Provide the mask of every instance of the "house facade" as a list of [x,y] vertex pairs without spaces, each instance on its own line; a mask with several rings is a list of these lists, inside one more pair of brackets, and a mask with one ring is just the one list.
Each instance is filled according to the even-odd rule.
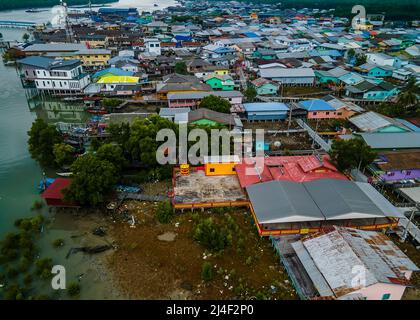
[[204,82],[212,87],[213,90],[218,90],[227,91],[234,90],[235,84],[232,78],[228,75],[221,75],[213,74],[204,78]]
[[83,89],[89,85],[90,81],[90,76],[84,72],[81,60],[56,60],[43,57],[37,57],[33,56],[22,59],[18,62],[21,67],[25,79],[34,83],[36,88],[40,91],[49,94],[73,94],[83,92]]

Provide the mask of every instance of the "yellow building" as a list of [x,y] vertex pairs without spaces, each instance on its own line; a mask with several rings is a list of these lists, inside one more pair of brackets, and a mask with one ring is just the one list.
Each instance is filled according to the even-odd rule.
[[111,57],[111,52],[110,50],[102,49],[85,49],[87,50],[83,50],[76,52],[74,58],[79,59],[82,61],[84,66],[87,67],[103,67],[107,65]]
[[373,30],[373,25],[369,23],[358,23],[360,24],[356,24],[355,30],[365,31],[369,31]]
[[234,155],[235,156],[212,156],[204,157],[204,164],[205,172],[206,176],[223,175],[236,175],[235,165],[240,162],[238,156]]
[[230,74],[229,73],[229,69],[221,68],[220,69],[216,69],[214,72],[214,74],[221,76],[226,75]]

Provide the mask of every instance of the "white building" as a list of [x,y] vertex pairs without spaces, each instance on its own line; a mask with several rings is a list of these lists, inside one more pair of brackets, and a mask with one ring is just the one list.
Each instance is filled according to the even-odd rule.
[[396,68],[400,68],[402,64],[401,60],[397,57],[393,57],[383,53],[368,53],[366,54],[367,58],[367,62],[381,66],[390,66]]
[[72,94],[82,92],[84,88],[88,86],[90,82],[90,76],[84,72],[81,60],[65,60],[57,59],[57,60],[44,57],[35,56],[31,56],[18,61],[24,73],[25,79],[33,81],[38,90],[46,93],[57,94]]
[[158,39],[154,38],[145,38],[144,40],[145,52],[154,55],[161,55],[161,47],[160,42]]

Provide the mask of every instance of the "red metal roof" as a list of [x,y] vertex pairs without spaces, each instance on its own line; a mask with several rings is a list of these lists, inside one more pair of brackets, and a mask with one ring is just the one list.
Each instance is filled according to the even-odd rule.
[[63,200],[64,196],[62,192],[62,190],[70,185],[71,181],[71,179],[62,178],[58,178],[42,193],[41,197],[45,199],[50,199]]
[[255,166],[250,159],[243,159],[242,163],[236,165],[235,169],[241,185],[244,188],[250,185],[261,182],[265,182],[273,180],[283,180],[295,182],[303,182],[328,178],[343,180],[348,180],[346,176],[339,172],[331,162],[329,156],[324,155],[321,162],[314,154],[309,156],[285,156],[258,158]]

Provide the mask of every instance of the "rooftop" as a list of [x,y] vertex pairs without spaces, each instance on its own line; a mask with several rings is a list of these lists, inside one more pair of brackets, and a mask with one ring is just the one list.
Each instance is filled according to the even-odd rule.
[[[314,235],[291,244],[322,297],[331,294],[338,298],[377,283],[383,283],[407,285],[406,271],[419,271],[418,267],[383,233],[340,227],[335,227],[332,232]],[[365,274],[365,279],[364,283],[354,281],[354,268],[364,268]]]

